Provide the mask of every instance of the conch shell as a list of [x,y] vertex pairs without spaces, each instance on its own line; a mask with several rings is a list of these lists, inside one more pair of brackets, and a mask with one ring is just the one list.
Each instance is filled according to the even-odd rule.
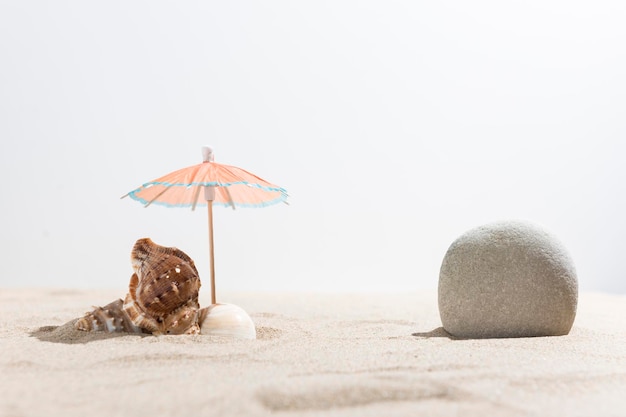
[[75,323],[75,328],[83,331],[100,330],[111,332],[125,332],[161,334],[200,334],[198,296],[201,283],[198,272],[192,259],[178,248],[158,246],[147,237],[136,241],[131,253],[131,262],[135,272],[130,279],[129,291],[124,300],[119,299],[103,307],[97,307]]

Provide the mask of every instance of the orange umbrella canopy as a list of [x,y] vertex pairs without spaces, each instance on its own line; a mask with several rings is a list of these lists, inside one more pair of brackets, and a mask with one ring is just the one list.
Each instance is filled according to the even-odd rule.
[[126,195],[138,201],[147,206],[152,204],[156,204],[170,207],[186,207],[207,206],[207,200],[212,200],[214,204],[233,207],[263,207],[281,202],[286,202],[288,195],[285,189],[270,183],[255,175],[243,169],[233,166],[212,162],[212,152],[205,156],[205,162],[175,171],[146,183]]

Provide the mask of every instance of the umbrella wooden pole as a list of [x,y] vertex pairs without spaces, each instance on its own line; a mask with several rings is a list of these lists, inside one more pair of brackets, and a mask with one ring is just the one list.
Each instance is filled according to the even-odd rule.
[[207,201],[208,211],[209,233],[210,258],[211,290],[211,300],[212,304],[216,304],[215,278],[214,255],[213,225],[213,200]]

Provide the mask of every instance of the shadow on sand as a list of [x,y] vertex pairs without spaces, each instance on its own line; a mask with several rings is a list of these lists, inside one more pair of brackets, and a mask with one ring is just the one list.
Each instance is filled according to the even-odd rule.
[[458,338],[453,336],[447,332],[445,330],[443,327],[439,327],[427,332],[417,332],[412,334],[412,336],[419,338],[436,338],[438,337],[447,338],[451,340],[461,340]]
[[31,336],[45,342],[69,344],[83,344],[108,339],[131,336],[138,337],[145,337],[149,334],[141,334],[118,332],[112,333],[101,331],[83,331],[74,329],[74,323],[79,319],[76,319],[60,326],[45,326],[31,332],[30,333]]

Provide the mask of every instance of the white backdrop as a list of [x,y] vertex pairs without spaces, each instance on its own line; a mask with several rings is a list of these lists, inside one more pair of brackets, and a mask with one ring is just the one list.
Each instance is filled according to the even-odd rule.
[[215,209],[218,290],[305,291],[404,291],[436,287],[441,260],[451,241],[468,229],[489,221],[516,218],[539,222],[563,241],[575,260],[582,290],[626,293],[626,277],[623,268],[626,202],[624,191],[626,136],[626,3],[619,1],[572,2],[568,1],[286,1],[178,2],[154,1],[0,1],[0,94],[2,271],[0,285],[81,288],[126,287],[131,271],[129,253],[135,239],[146,236],[163,245],[176,246],[193,256],[208,287],[207,213],[142,206],[119,197],[142,183],[176,169],[201,162],[200,146],[213,145],[217,161],[240,166],[290,190],[290,204],[257,210]]

